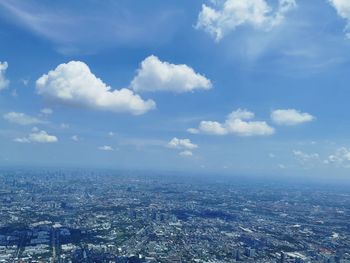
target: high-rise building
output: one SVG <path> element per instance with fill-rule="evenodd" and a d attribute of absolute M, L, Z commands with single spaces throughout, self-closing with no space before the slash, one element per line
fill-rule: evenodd
<path fill-rule="evenodd" d="M 285 261 L 285 253 L 282 251 L 280 255 L 280 263 L 284 263 Z"/>
<path fill-rule="evenodd" d="M 240 261 L 241 260 L 240 253 L 239 249 L 235 249 L 233 254 L 236 261 Z"/>
<path fill-rule="evenodd" d="M 251 258 L 255 256 L 255 249 L 251 248 L 246 248 L 245 250 L 245 254 L 246 256 Z"/>

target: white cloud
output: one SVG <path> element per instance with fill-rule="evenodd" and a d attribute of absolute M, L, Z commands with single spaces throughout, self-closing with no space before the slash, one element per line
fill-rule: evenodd
<path fill-rule="evenodd" d="M 198 134 L 199 132 L 199 130 L 195 128 L 188 128 L 187 131 L 188 132 L 192 134 Z"/>
<path fill-rule="evenodd" d="M 201 121 L 198 128 L 198 131 L 206 134 L 217 135 L 221 135 L 234 134 L 240 136 L 263 136 L 272 135 L 275 131 L 273 127 L 269 126 L 265 121 L 250 121 L 255 117 L 254 113 L 250 112 L 246 110 L 238 109 L 227 116 L 227 118 L 224 123 L 220 123 L 215 121 Z"/>
<path fill-rule="evenodd" d="M 280 24 L 284 20 L 286 13 L 297 6 L 295 0 L 279 0 L 279 4 L 276 10 L 273 13 L 272 7 L 264 0 L 225 0 L 212 3 L 218 8 L 213 8 L 203 4 L 201 12 L 199 14 L 196 27 L 198 29 L 202 29 L 214 37 L 216 41 L 220 41 L 223 37 L 240 26 L 247 25 L 253 26 L 255 28 L 267 31 Z"/>
<path fill-rule="evenodd" d="M 278 109 L 271 112 L 271 118 L 273 122 L 279 125 L 285 125 L 289 126 L 301 124 L 307 122 L 314 121 L 315 117 L 308 113 L 303 113 L 294 109 Z"/>
<path fill-rule="evenodd" d="M 244 109 L 239 109 L 237 110 L 232 112 L 228 115 L 228 119 L 239 119 L 246 120 L 253 119 L 255 116 L 256 115 L 252 112 L 248 111 Z"/>
<path fill-rule="evenodd" d="M 201 121 L 199 127 L 199 131 L 207 134 L 224 135 L 225 135 L 228 133 L 228 129 L 222 124 L 218 122 L 214 121 Z"/>
<path fill-rule="evenodd" d="M 43 108 L 41 111 L 41 113 L 47 115 L 51 115 L 53 112 L 53 110 L 49 108 Z"/>
<path fill-rule="evenodd" d="M 60 126 L 61 129 L 66 129 L 70 128 L 70 125 L 66 123 L 61 123 Z"/>
<path fill-rule="evenodd" d="M 32 125 L 45 123 L 45 122 L 34 117 L 32 117 L 23 113 L 14 112 L 10 112 L 3 115 L 3 118 L 8 121 L 14 123 L 21 125 Z"/>
<path fill-rule="evenodd" d="M 80 141 L 80 139 L 77 135 L 73 135 L 71 138 L 72 140 L 76 142 Z"/>
<path fill-rule="evenodd" d="M 190 67 L 184 64 L 178 65 L 160 61 L 158 57 L 151 55 L 141 62 L 141 67 L 138 71 L 137 74 L 131 83 L 131 87 L 135 92 L 150 91 L 170 91 L 178 93 L 189 92 L 198 89 L 202 89 L 207 90 L 213 87 L 211 81 L 204 76 L 196 72 Z"/>
<path fill-rule="evenodd" d="M 21 143 L 30 143 L 30 140 L 28 138 L 24 137 L 20 138 L 16 138 L 15 137 L 14 142 Z"/>
<path fill-rule="evenodd" d="M 168 143 L 168 147 L 178 149 L 190 149 L 190 150 L 198 148 L 198 145 L 195 144 L 190 141 L 190 139 L 179 139 L 175 137 Z"/>
<path fill-rule="evenodd" d="M 20 80 L 23 85 L 27 86 L 29 83 L 29 79 L 22 79 Z"/>
<path fill-rule="evenodd" d="M 114 148 L 110 146 L 106 145 L 99 147 L 98 149 L 102 151 L 114 151 Z"/>
<path fill-rule="evenodd" d="M 60 126 L 61 129 L 69 129 L 70 127 L 71 126 L 67 123 L 61 123 Z"/>
<path fill-rule="evenodd" d="M 266 135 L 270 135 L 274 133 L 274 128 L 270 127 L 265 121 L 246 121 L 239 119 L 234 119 L 226 122 L 226 126 L 228 130 L 228 132 L 242 136 L 251 136 L 260 135 L 264 136 Z"/>
<path fill-rule="evenodd" d="M 34 129 L 32 133 L 27 137 L 19 138 L 14 139 L 15 142 L 24 143 L 36 142 L 39 143 L 54 143 L 58 141 L 58 139 L 57 137 L 53 135 L 49 135 L 47 132 L 42 130 L 40 131 L 36 129 Z"/>
<path fill-rule="evenodd" d="M 33 133 L 30 134 L 29 137 L 28 137 L 31 142 L 46 143 L 53 143 L 58 141 L 58 139 L 57 137 L 53 135 L 49 135 L 47 132 L 42 130 L 43 131 L 40 131 Z"/>
<path fill-rule="evenodd" d="M 71 61 L 68 63 L 64 63 L 59 65 L 54 69 L 43 75 L 36 81 L 37 92 L 45 98 L 54 102 L 68 105 L 115 112 L 128 112 L 137 115 L 142 114 L 150 110 L 155 108 L 155 102 L 151 100 L 146 101 L 129 89 L 123 88 L 119 90 L 113 90 L 93 74 L 85 63 L 78 61 Z"/>
<path fill-rule="evenodd" d="M 7 80 L 5 74 L 8 67 L 8 63 L 6 62 L 0 62 L 0 90 L 2 90 L 8 87 L 9 83 L 9 80 Z"/>
<path fill-rule="evenodd" d="M 293 154 L 301 163 L 305 164 L 309 162 L 319 161 L 320 159 L 320 157 L 318 153 L 306 153 L 299 150 L 293 150 Z"/>
<path fill-rule="evenodd" d="M 346 167 L 350 167 L 350 149 L 345 147 L 342 147 L 338 149 L 334 153 L 328 156 L 326 160 L 324 160 L 324 163 L 327 164 L 334 164 L 338 166 Z"/>
<path fill-rule="evenodd" d="M 180 152 L 179 155 L 185 157 L 189 157 L 193 156 L 193 153 L 191 151 L 187 150 Z"/>
<path fill-rule="evenodd" d="M 350 1 L 346 0 L 329 0 L 330 4 L 336 9 L 337 13 L 339 16 L 347 21 L 347 24 L 344 30 L 346 33 L 346 35 L 349 39 L 350 37 Z"/>

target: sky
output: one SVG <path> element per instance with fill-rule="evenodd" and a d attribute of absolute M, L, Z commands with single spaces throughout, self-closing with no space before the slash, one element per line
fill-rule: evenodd
<path fill-rule="evenodd" d="M 14 166 L 97 167 L 123 169 L 171 171 L 212 172 L 224 174 L 346 176 L 350 170 L 350 100 L 350 2 L 346 0 L 179 0 L 175 1 L 77 0 L 73 1 L 25 0 L 1 0 L 0 8 L 0 166 Z"/>

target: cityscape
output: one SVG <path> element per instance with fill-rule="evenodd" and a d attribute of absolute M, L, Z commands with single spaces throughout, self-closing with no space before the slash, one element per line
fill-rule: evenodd
<path fill-rule="evenodd" d="M 1 197 L 0 262 L 204 262 L 350 262 L 350 193 L 347 187 L 331 186 L 319 184 L 292 184 L 283 180 L 273 180 L 215 177 L 190 176 L 171 174 L 161 175 L 143 174 L 139 172 L 120 172 L 105 170 L 79 170 L 12 169 L 0 171 Z"/>

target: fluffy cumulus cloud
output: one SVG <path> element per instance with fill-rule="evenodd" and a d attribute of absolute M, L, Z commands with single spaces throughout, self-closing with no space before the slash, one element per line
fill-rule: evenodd
<path fill-rule="evenodd" d="M 265 121 L 257 121 L 251 120 L 255 117 L 254 113 L 246 110 L 238 109 L 227 116 L 226 120 L 222 123 L 215 121 L 201 121 L 199 125 L 198 129 L 191 128 L 192 134 L 194 130 L 195 131 L 202 133 L 214 135 L 223 135 L 232 134 L 240 136 L 263 136 L 272 135 L 275 131 L 273 127 L 269 126 Z"/>
<path fill-rule="evenodd" d="M 225 0 L 221 1 L 214 1 L 214 8 L 203 4 L 202 9 L 199 14 L 196 29 L 202 29 L 214 37 L 216 41 L 220 41 L 224 36 L 233 31 L 239 26 L 248 25 L 264 30 L 270 30 L 281 23 L 284 20 L 286 13 L 297 6 L 295 0 L 279 0 L 278 5 L 275 11 L 265 0 Z"/>
<path fill-rule="evenodd" d="M 350 1 L 348 0 L 329 0 L 330 4 L 336 9 L 338 15 L 342 18 L 346 20 L 347 24 L 344 30 L 346 33 L 347 38 L 350 38 Z"/>
<path fill-rule="evenodd" d="M 211 81 L 205 77 L 205 76 L 195 72 L 192 68 L 184 64 L 178 65 L 160 61 L 158 57 L 152 55 L 146 58 L 141 64 L 140 68 L 137 72 L 137 74 L 131 83 L 131 87 L 135 92 L 150 91 L 169 91 L 177 93 L 190 92 L 198 89 L 209 90 L 212 86 Z"/>
<path fill-rule="evenodd" d="M 168 143 L 168 147 L 176 149 L 187 149 L 192 150 L 198 148 L 198 145 L 195 144 L 190 141 L 190 139 L 179 139 L 175 137 Z"/>
<path fill-rule="evenodd" d="M 8 67 L 8 63 L 6 62 L 0 62 L 0 90 L 2 90 L 6 88 L 9 84 L 9 80 L 7 80 L 5 74 Z"/>
<path fill-rule="evenodd" d="M 328 156 L 326 160 L 324 160 L 324 163 L 327 164 L 332 164 L 337 166 L 350 168 L 350 149 L 345 147 L 340 147 L 342 148 L 337 149 L 334 153 Z"/>
<path fill-rule="evenodd" d="M 58 65 L 55 69 L 50 71 L 46 74 L 42 75 L 36 82 L 37 93 L 41 95 L 49 101 L 68 105 L 108 111 L 117 112 L 128 112 L 137 115 L 142 114 L 154 108 L 155 108 L 155 102 L 151 100 L 146 101 L 129 89 L 123 88 L 119 90 L 113 90 L 91 72 L 89 67 L 85 63 L 78 61 L 71 61 L 71 62 Z"/>
<path fill-rule="evenodd" d="M 308 113 L 304 113 L 294 109 L 278 109 L 271 112 L 271 118 L 273 122 L 279 125 L 285 125 L 289 126 L 301 124 L 307 122 L 314 121 L 315 117 Z"/>
<path fill-rule="evenodd" d="M 28 143 L 32 142 L 41 143 L 53 143 L 58 142 L 58 138 L 56 136 L 48 134 L 46 131 L 42 130 L 33 129 L 33 131 L 28 137 L 18 138 L 14 139 L 15 142 L 22 143 Z"/>
<path fill-rule="evenodd" d="M 47 132 L 42 130 L 42 131 L 35 132 L 30 134 L 29 136 L 29 140 L 32 142 L 45 143 L 53 143 L 58 141 L 58 139 L 57 137 L 53 135 L 49 135 Z"/>
<path fill-rule="evenodd" d="M 8 121 L 14 123 L 21 125 L 30 125 L 41 124 L 45 122 L 37 118 L 27 115 L 23 113 L 15 112 L 10 112 L 3 115 L 3 118 Z"/>
<path fill-rule="evenodd" d="M 198 131 L 209 134 L 222 135 L 224 135 L 228 133 L 228 129 L 222 124 L 218 122 L 214 121 L 201 121 L 199 127 Z"/>

